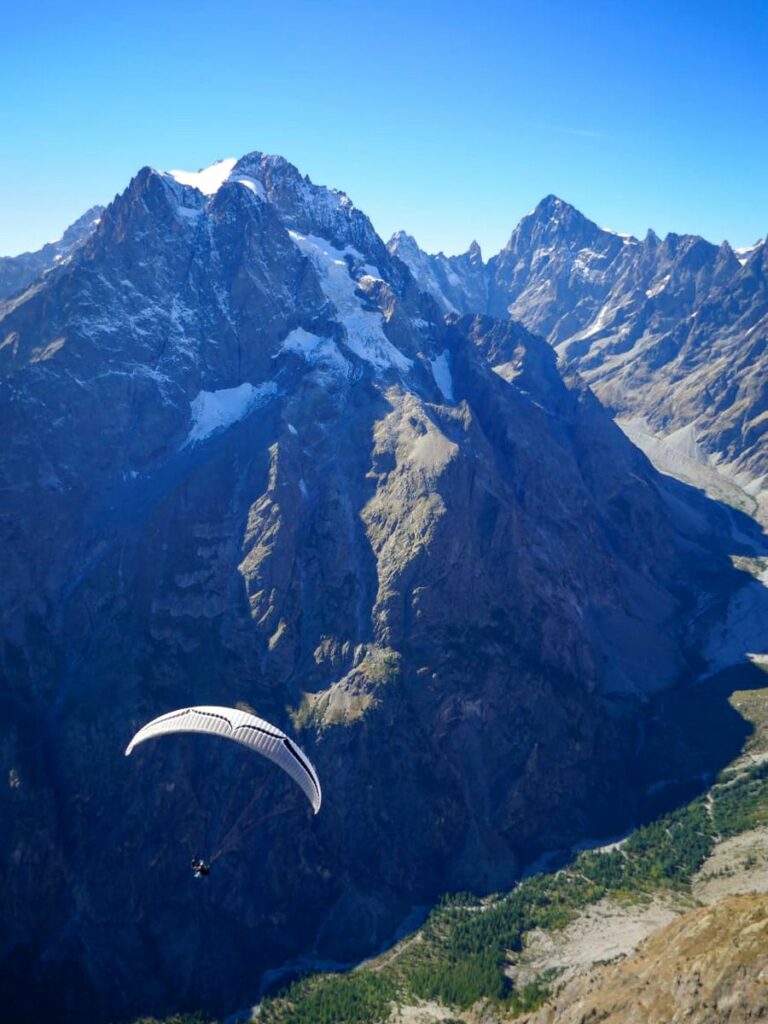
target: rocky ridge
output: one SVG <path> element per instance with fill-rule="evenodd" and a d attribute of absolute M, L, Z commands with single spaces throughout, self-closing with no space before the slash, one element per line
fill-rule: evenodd
<path fill-rule="evenodd" d="M 104 210 L 103 206 L 94 206 L 88 210 L 72 224 L 66 230 L 60 239 L 46 244 L 39 250 L 10 257 L 0 257 L 0 300 L 10 297 L 28 287 L 37 277 L 66 260 L 88 239 L 95 229 Z"/>

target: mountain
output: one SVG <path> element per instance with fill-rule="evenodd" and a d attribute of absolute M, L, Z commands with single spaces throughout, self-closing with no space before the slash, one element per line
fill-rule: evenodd
<path fill-rule="evenodd" d="M 94 206 L 87 211 L 70 226 L 59 240 L 47 244 L 37 251 L 24 253 L 14 257 L 0 257 L 0 300 L 20 292 L 31 284 L 36 278 L 68 258 L 88 239 L 95 229 L 104 210 L 102 206 Z"/>
<path fill-rule="evenodd" d="M 317 186 L 281 157 L 253 153 L 194 173 L 141 169 L 80 246 L 0 308 L 0 475 L 2 670 L 0 833 L 0 996 L 12 1020 L 116 1020 L 132 1014 L 200 1008 L 223 1013 L 253 1002 L 267 973 L 295 959 L 350 962 L 385 943 L 414 909 L 451 890 L 508 886 L 540 851 L 621 827 L 644 814 L 649 767 L 642 760 L 652 697 L 703 665 L 699 650 L 724 597 L 744 579 L 732 566 L 731 518 L 690 490 L 657 474 L 578 377 L 559 374 L 553 349 L 524 327 L 487 316 L 444 316 L 344 193 Z M 316 766 L 324 788 L 323 810 L 315 819 L 296 787 L 238 749 L 197 737 L 147 745 L 126 761 L 122 750 L 139 725 L 158 714 L 191 703 L 245 705 L 296 735 Z M 216 858 L 206 890 L 189 878 L 193 853 Z"/>
<path fill-rule="evenodd" d="M 467 252 L 458 256 L 448 257 L 441 253 L 431 257 L 420 250 L 415 239 L 403 231 L 394 234 L 387 245 L 390 252 L 406 263 L 421 288 L 433 296 L 444 313 L 471 312 L 482 312 L 488 307 L 488 278 L 479 245 L 474 241 Z"/>
<path fill-rule="evenodd" d="M 569 366 L 577 370 L 609 408 L 656 437 L 671 437 L 670 448 L 698 463 L 710 463 L 729 475 L 762 505 L 768 457 L 764 434 L 766 400 L 764 352 L 768 335 L 768 243 L 762 242 L 738 255 L 726 242 L 718 247 L 697 236 L 669 234 L 663 241 L 650 230 L 643 241 L 602 229 L 557 197 L 548 196 L 518 224 L 506 246 L 483 266 L 484 282 L 479 267 L 466 282 L 455 262 L 463 258 L 417 255 L 395 235 L 389 244 L 390 251 L 408 265 L 420 283 L 435 299 L 460 311 L 511 317 L 547 339 Z M 454 272 L 454 288 L 447 292 L 439 273 Z"/>

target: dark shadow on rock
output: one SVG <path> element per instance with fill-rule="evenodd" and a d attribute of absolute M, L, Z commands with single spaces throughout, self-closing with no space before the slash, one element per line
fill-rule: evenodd
<path fill-rule="evenodd" d="M 686 803 L 707 790 L 721 771 L 741 754 L 747 741 L 753 732 L 753 727 L 729 701 L 735 691 L 768 690 L 768 674 L 749 662 L 723 670 L 710 678 L 665 692 L 655 698 L 646 716 L 644 741 L 638 761 L 637 788 L 644 796 L 641 802 L 638 824 L 643 824 Z"/>

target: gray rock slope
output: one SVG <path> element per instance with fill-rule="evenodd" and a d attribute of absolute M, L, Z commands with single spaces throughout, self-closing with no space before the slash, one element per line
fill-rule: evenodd
<path fill-rule="evenodd" d="M 94 206 L 87 211 L 70 226 L 59 240 L 47 244 L 37 251 L 24 253 L 13 257 L 0 257 L 0 301 L 21 291 L 27 287 L 39 276 L 68 258 L 87 240 L 96 228 L 104 208 L 100 206 Z"/>
<path fill-rule="evenodd" d="M 419 282 L 446 309 L 511 317 L 549 340 L 568 365 L 577 368 L 607 406 L 623 416 L 644 418 L 650 431 L 664 435 L 689 427 L 688 444 L 694 439 L 697 458 L 711 457 L 758 493 L 768 470 L 768 449 L 765 442 L 766 380 L 765 346 L 768 335 L 768 241 L 737 254 L 726 242 L 718 247 L 697 236 L 671 234 L 662 240 L 650 230 L 643 241 L 601 229 L 568 204 L 550 195 L 522 220 L 501 252 L 482 265 L 462 257 L 426 256 L 408 236 L 395 235 L 389 244 L 390 251 L 406 262 Z"/>
<path fill-rule="evenodd" d="M 631 820 L 640 801 L 632 787 L 648 695 L 679 680 L 695 661 L 696 629 L 714 593 L 734 583 L 730 564 L 707 539 L 717 514 L 656 474 L 580 380 L 559 375 L 552 347 L 509 320 L 443 314 L 344 194 L 315 186 L 284 160 L 254 153 L 191 182 L 144 167 L 76 252 L 0 307 L 0 527 L 2 531 L 0 739 L 0 997 L 8 1020 L 104 1020 L 188 1008 L 225 1012 L 254 1001 L 264 972 L 299 956 L 349 962 L 384 942 L 411 909 L 450 889 L 486 890 L 509 884 L 536 852 Z M 156 714 L 191 703 L 240 703 L 297 735 L 322 777 L 325 804 L 316 819 L 291 781 L 240 749 L 195 736 L 147 745 L 127 760 L 122 750 L 137 727 Z M 189 876 L 189 856 L 220 852 L 205 890 Z"/>

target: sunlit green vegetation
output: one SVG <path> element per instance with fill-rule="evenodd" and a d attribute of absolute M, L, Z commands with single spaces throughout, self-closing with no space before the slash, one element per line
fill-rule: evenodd
<path fill-rule="evenodd" d="M 714 822 L 722 837 L 728 837 L 752 828 L 768 825 L 768 762 L 754 766 L 717 789 L 714 794 L 713 807 Z"/>
<path fill-rule="evenodd" d="M 296 982 L 287 989 L 280 998 L 264 1001 L 259 1019 L 266 1024 L 364 1024 L 376 1024 L 389 1016 L 391 1005 L 397 994 L 397 989 L 393 979 L 386 974 L 360 971 L 345 975 L 325 976 L 321 982 L 317 978 Z"/>
<path fill-rule="evenodd" d="M 505 1005 L 511 1013 L 533 1009 L 546 1000 L 548 988 L 544 978 L 516 991 L 504 971 L 509 952 L 521 951 L 525 934 L 533 928 L 560 929 L 572 921 L 581 909 L 608 894 L 644 894 L 663 888 L 684 890 L 714 845 L 714 827 L 702 798 L 634 832 L 619 850 L 581 853 L 569 866 L 554 874 L 540 874 L 528 879 L 506 896 L 482 902 L 466 893 L 441 902 L 422 927 L 420 939 L 375 972 L 370 966 L 349 974 L 310 978 L 295 984 L 279 996 L 262 1004 L 262 1019 L 269 1024 L 322 1024 L 326 1021 L 354 1024 L 384 1020 L 391 1002 L 398 1000 L 435 1000 L 462 1011 L 482 999 Z"/>

